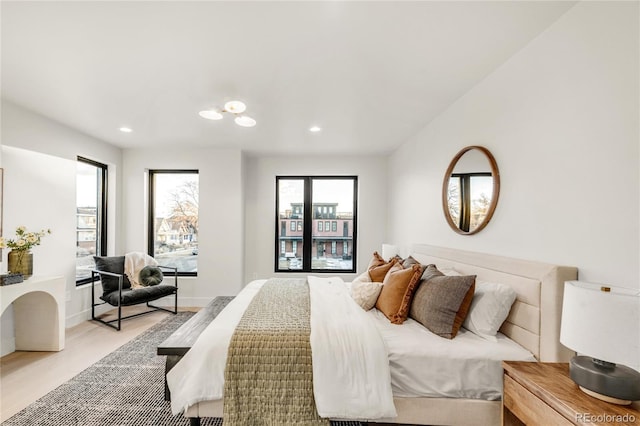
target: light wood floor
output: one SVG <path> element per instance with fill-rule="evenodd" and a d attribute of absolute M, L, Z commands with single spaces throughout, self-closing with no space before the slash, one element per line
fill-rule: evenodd
<path fill-rule="evenodd" d="M 67 381 L 100 359 L 134 338 L 152 326 L 171 314 L 163 312 L 155 312 L 150 314 L 123 321 L 121 331 L 117 331 L 96 322 L 88 321 L 66 330 L 65 349 L 59 352 L 33 352 L 17 351 L 0 358 L 0 422 L 7 419 L 44 395 Z M 199 308 L 180 308 L 180 310 L 197 311 Z M 130 308 L 126 313 L 133 313 L 136 308 Z"/>

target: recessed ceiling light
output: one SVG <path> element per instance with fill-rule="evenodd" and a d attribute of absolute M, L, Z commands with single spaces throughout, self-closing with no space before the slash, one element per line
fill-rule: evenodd
<path fill-rule="evenodd" d="M 252 127 L 256 125 L 256 120 L 250 117 L 246 116 L 237 116 L 234 121 L 238 125 L 244 127 Z"/>
<path fill-rule="evenodd" d="M 239 101 L 230 101 L 225 103 L 224 108 L 226 111 L 234 114 L 238 114 L 242 113 L 246 110 L 246 106 L 243 102 Z"/>
<path fill-rule="evenodd" d="M 223 116 L 220 112 L 213 110 L 204 110 L 199 112 L 199 115 L 204 118 L 211 120 L 219 120 L 223 118 Z"/>
<path fill-rule="evenodd" d="M 309 128 L 309 131 L 312 132 L 320 132 L 322 129 L 320 127 L 316 126 L 313 126 Z"/>
<path fill-rule="evenodd" d="M 132 131 L 132 129 L 127 127 L 121 127 L 118 129 L 122 132 L 127 133 L 131 133 Z"/>

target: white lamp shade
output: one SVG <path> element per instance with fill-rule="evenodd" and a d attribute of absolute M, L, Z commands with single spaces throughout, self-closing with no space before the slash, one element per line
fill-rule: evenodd
<path fill-rule="evenodd" d="M 562 344 L 582 355 L 613 363 L 625 365 L 637 369 L 640 365 L 640 293 L 635 290 L 576 281 L 567 281 L 565 285 L 563 304 L 560 340 Z"/>

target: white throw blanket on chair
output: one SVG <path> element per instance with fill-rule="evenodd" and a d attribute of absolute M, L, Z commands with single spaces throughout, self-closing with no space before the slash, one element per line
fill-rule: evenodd
<path fill-rule="evenodd" d="M 158 262 L 154 258 L 143 252 L 133 252 L 125 254 L 124 270 L 126 275 L 131 283 L 132 288 L 138 288 L 143 287 L 139 281 L 139 272 L 146 266 L 158 266 Z"/>

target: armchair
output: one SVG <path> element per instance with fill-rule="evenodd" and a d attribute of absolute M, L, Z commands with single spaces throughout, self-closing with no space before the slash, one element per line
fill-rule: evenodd
<path fill-rule="evenodd" d="M 95 285 L 91 284 L 92 320 L 102 323 L 119 331 L 121 327 L 121 321 L 127 319 L 161 310 L 172 313 L 177 314 L 178 283 L 177 268 L 158 265 L 159 269 L 173 271 L 174 285 L 162 284 L 133 289 L 129 280 L 124 272 L 124 256 L 108 257 L 101 257 L 95 256 L 96 268 L 91 271 L 93 281 L 99 274 L 102 287 L 102 294 L 98 297 L 103 302 L 96 302 L 95 293 Z M 95 306 L 108 304 L 117 308 L 117 318 L 107 321 L 95 316 Z M 150 304 L 150 302 L 174 294 L 174 309 L 172 310 Z M 143 304 L 152 309 L 142 312 L 122 317 L 122 307 Z M 117 322 L 117 325 L 112 324 Z"/>

